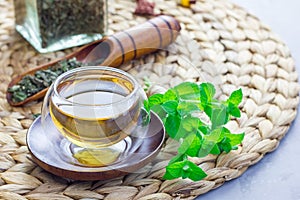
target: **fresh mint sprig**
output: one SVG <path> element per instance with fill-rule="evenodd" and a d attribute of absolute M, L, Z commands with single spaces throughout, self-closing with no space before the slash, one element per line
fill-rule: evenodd
<path fill-rule="evenodd" d="M 227 153 L 233 150 L 237 149 L 237 145 L 241 143 L 244 137 L 244 133 L 236 134 L 230 132 L 225 126 L 232 117 L 240 117 L 241 113 L 238 107 L 242 100 L 243 95 L 241 89 L 234 91 L 226 101 L 220 101 L 215 98 L 215 87 L 209 83 L 202 83 L 200 84 L 188 82 L 184 82 L 175 87 L 170 89 L 164 94 L 155 94 L 151 96 L 144 102 L 144 106 L 147 112 L 154 111 L 160 117 L 164 124 L 166 131 L 170 137 L 180 142 L 177 155 L 171 159 L 166 169 L 166 172 L 163 178 L 169 180 L 181 177 L 197 181 L 201 180 L 208 175 L 198 166 L 189 160 L 189 157 L 204 157 L 210 154 L 218 155 L 225 151 Z M 203 120 L 198 116 L 204 113 L 209 120 Z"/>

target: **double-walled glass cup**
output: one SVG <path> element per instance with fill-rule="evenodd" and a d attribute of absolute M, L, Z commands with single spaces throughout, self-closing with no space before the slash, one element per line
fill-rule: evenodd
<path fill-rule="evenodd" d="M 95 66 L 97 67 L 82 67 L 67 72 L 58 77 L 49 89 L 45 97 L 42 112 L 42 123 L 45 131 L 47 131 L 47 127 L 54 125 L 63 138 L 61 142 L 62 152 L 57 152 L 67 158 L 69 153 L 71 156 L 70 162 L 80 165 L 93 166 L 107 166 L 117 162 L 124 158 L 129 153 L 133 153 L 141 144 L 148 128 L 149 115 L 143 108 L 143 103 L 146 98 L 146 94 L 135 79 L 127 73 L 121 70 L 113 68 Z"/>

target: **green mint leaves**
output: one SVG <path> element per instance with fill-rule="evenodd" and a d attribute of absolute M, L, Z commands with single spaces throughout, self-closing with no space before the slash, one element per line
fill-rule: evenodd
<path fill-rule="evenodd" d="M 224 125 L 229 121 L 231 117 L 240 117 L 241 113 L 238 107 L 242 100 L 243 95 L 241 89 L 234 91 L 226 101 L 220 101 L 214 98 L 216 91 L 213 85 L 209 83 L 204 83 L 200 84 L 188 82 L 185 82 L 175 87 L 170 89 L 164 94 L 155 94 L 151 96 L 144 102 L 144 106 L 147 111 L 154 110 L 163 121 L 166 131 L 170 137 L 180 142 L 177 155 L 171 160 L 166 168 L 165 179 L 186 178 L 196 181 L 201 180 L 206 177 L 206 173 L 198 166 L 189 160 L 189 157 L 204 157 L 210 154 L 218 155 L 223 152 L 227 153 L 237 148 L 244 138 L 244 133 L 238 134 L 231 133 Z M 206 115 L 206 119 L 202 120 L 201 115 Z"/>

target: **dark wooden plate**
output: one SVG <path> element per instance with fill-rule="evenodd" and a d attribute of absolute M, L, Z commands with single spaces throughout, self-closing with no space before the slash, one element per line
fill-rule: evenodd
<path fill-rule="evenodd" d="M 41 117 L 38 117 L 33 123 L 29 129 L 27 135 L 27 144 L 34 161 L 41 167 L 47 171 L 56 175 L 75 180 L 105 180 L 121 176 L 135 171 L 149 163 L 153 159 L 155 158 L 162 146 L 165 136 L 165 130 L 162 122 L 156 114 L 151 113 L 151 121 L 147 132 L 140 147 L 126 156 L 125 158 L 120 161 L 109 166 L 101 167 L 89 167 L 77 165 L 67 161 L 65 150 L 62 146 L 64 140 L 66 140 L 57 130 L 52 123 L 46 127 L 41 121 Z"/>

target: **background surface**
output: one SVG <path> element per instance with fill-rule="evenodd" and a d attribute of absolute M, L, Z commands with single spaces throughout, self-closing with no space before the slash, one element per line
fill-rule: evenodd
<path fill-rule="evenodd" d="M 259 163 L 251 167 L 239 178 L 226 183 L 221 187 L 197 198 L 197 200 L 218 200 L 222 199 L 227 200 L 260 200 L 264 199 L 281 200 L 300 200 L 300 148 L 300 116 L 298 114 L 294 122 L 286 136 L 284 137 L 276 151 L 266 155 Z M 282 40 L 287 44 L 296 62 L 296 68 L 299 75 L 300 69 L 300 44 L 299 40 L 300 34 L 300 1 L 294 0 L 230 0 L 243 7 L 251 13 L 258 17 L 265 24 L 269 25 L 274 32 L 279 35 Z"/>

